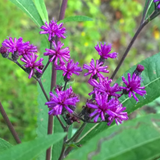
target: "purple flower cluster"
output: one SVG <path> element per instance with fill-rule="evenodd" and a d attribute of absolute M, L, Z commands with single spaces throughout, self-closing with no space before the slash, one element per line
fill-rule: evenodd
<path fill-rule="evenodd" d="M 45 103 L 50 109 L 49 114 L 52 115 L 60 115 L 65 112 L 68 111 L 69 113 L 73 113 L 73 111 L 75 108 L 77 102 L 79 102 L 79 101 L 78 97 L 74 94 L 72 89 L 71 87 L 65 91 L 62 91 L 57 88 L 55 91 L 56 91 L 57 96 L 51 92 L 50 93 L 50 97 L 51 95 L 50 101 Z"/>
<path fill-rule="evenodd" d="M 86 76 L 90 74 L 91 74 L 91 75 L 90 79 L 95 78 L 96 78 L 96 76 L 100 78 L 104 78 L 104 76 L 99 72 L 108 73 L 110 72 L 107 70 L 108 66 L 101 66 L 104 64 L 101 62 L 98 61 L 100 60 L 96 60 L 96 66 L 94 63 L 94 59 L 92 59 L 90 63 L 90 66 L 89 66 L 85 64 L 84 63 L 83 68 L 88 70 L 88 73 L 85 73 L 84 76 Z"/>
<path fill-rule="evenodd" d="M 116 58 L 118 53 L 115 52 L 111 53 L 110 53 L 112 45 L 111 44 L 105 45 L 107 44 L 100 44 L 100 46 L 98 45 L 95 46 L 95 48 L 100 56 L 101 56 L 101 59 L 105 59 L 112 58 L 112 59 Z"/>
<path fill-rule="evenodd" d="M 90 114 L 91 117 L 94 117 L 94 122 L 97 122 L 99 117 L 101 117 L 102 121 L 107 121 L 108 123 L 106 124 L 110 125 L 113 122 L 114 118 L 117 124 L 122 123 L 123 120 L 128 120 L 128 117 L 127 112 L 123 112 L 126 108 L 127 107 L 122 107 L 122 105 L 118 100 L 113 98 L 109 100 L 109 98 L 108 94 L 95 93 L 96 97 L 95 99 L 97 104 L 96 105 L 91 103 L 87 103 L 87 105 L 89 108 L 93 108 L 94 110 L 95 111 Z"/>
<path fill-rule="evenodd" d="M 49 56 L 49 61 L 54 63 L 56 67 L 56 70 L 62 70 L 63 72 L 63 76 L 69 80 L 73 74 L 79 75 L 80 73 L 77 72 L 82 72 L 82 71 L 81 67 L 78 67 L 79 62 L 74 63 L 73 60 L 70 60 L 70 52 L 69 47 L 63 48 L 61 48 L 65 45 L 59 41 L 57 42 L 53 40 L 55 37 L 56 36 L 60 38 L 66 38 L 64 35 L 66 29 L 63 27 L 63 23 L 57 24 L 53 19 L 49 24 L 45 23 L 46 26 L 42 26 L 41 29 L 45 30 L 43 31 L 41 31 L 40 34 L 49 34 L 49 36 L 48 40 L 50 41 L 51 45 L 50 49 L 45 48 L 46 52 L 45 51 L 44 56 Z"/>
<path fill-rule="evenodd" d="M 72 59 L 71 59 L 69 47 L 63 47 L 64 45 L 60 40 L 56 41 L 55 40 L 55 35 L 59 38 L 66 38 L 64 35 L 66 29 L 64 28 L 62 23 L 58 24 L 53 20 L 49 23 L 50 24 L 45 23 L 45 26 L 40 27 L 45 31 L 41 31 L 40 34 L 48 34 L 49 36 L 48 41 L 49 39 L 50 44 L 50 48 L 46 48 L 46 53 L 45 51 L 44 56 L 49 56 L 49 62 L 53 62 L 56 70 L 62 70 L 63 72 L 64 79 L 67 83 L 71 78 L 72 74 L 80 75 L 80 71 L 81 73 L 82 71 L 81 67 L 78 67 L 79 62 L 74 63 Z M 64 87 L 60 87 L 59 87 L 55 89 L 57 96 L 55 95 L 51 92 L 50 93 L 51 98 L 49 102 L 46 102 L 46 104 L 50 109 L 49 114 L 56 115 L 65 114 L 65 115 L 67 117 L 64 117 L 67 123 L 69 123 L 69 124 L 75 120 L 79 121 L 72 115 L 72 114 L 77 102 L 79 102 L 79 101 L 78 97 L 74 94 L 71 87 L 69 89 L 65 90 L 66 85 Z M 64 113 L 67 112 L 65 111 L 70 112 L 66 114 Z M 63 92 L 62 89 L 62 88 L 63 88 Z"/>
<path fill-rule="evenodd" d="M 34 54 L 37 53 L 37 47 L 32 44 L 31 45 L 29 41 L 27 42 L 23 42 L 23 39 L 21 37 L 18 39 L 10 37 L 2 42 L 2 46 L 6 48 L 8 53 L 11 52 L 12 54 L 12 60 L 16 62 L 18 60 L 19 56 L 21 56 L 23 57 L 19 59 L 27 64 L 23 65 L 25 66 L 27 71 L 30 70 L 29 77 L 27 78 L 31 78 L 34 74 L 36 69 L 40 74 L 42 74 L 42 70 L 39 68 L 42 68 L 43 64 L 42 63 L 43 59 L 42 57 L 39 61 L 35 62 L 38 56 L 38 55 Z"/>
<path fill-rule="evenodd" d="M 40 58 L 40 60 L 36 62 L 38 55 L 37 55 L 33 53 L 29 56 L 25 55 L 20 59 L 20 60 L 24 62 L 26 64 L 24 65 L 25 67 L 30 69 L 30 73 L 28 78 L 30 79 L 34 74 L 34 70 L 38 70 L 37 71 L 42 74 L 42 70 L 38 68 L 40 67 L 38 66 L 43 66 L 42 62 L 43 60 L 43 58 Z"/>
<path fill-rule="evenodd" d="M 45 26 L 44 24 L 41 28 L 42 29 L 45 31 L 40 31 L 40 34 L 48 34 L 49 35 L 48 40 L 51 41 L 52 41 L 52 39 L 56 36 L 60 38 L 63 37 L 61 38 L 66 38 L 64 35 L 64 34 L 66 30 L 66 29 L 62 27 L 63 25 L 63 23 L 57 24 L 57 22 L 53 20 L 48 24 L 49 23 L 45 22 Z"/>
<path fill-rule="evenodd" d="M 58 70 L 62 70 L 63 72 L 63 76 L 67 76 L 65 77 L 69 80 L 71 78 L 72 74 L 80 75 L 79 71 L 80 72 L 82 72 L 82 71 L 81 67 L 78 67 L 79 62 L 78 64 L 78 62 L 74 63 L 72 59 L 67 63 L 67 65 L 60 66 L 56 66 L 57 71 Z"/>
<path fill-rule="evenodd" d="M 123 91 L 126 95 L 127 93 L 130 99 L 133 94 L 134 99 L 138 102 L 139 101 L 135 94 L 136 93 L 140 95 L 140 96 L 144 96 L 146 93 L 145 89 L 144 91 L 145 87 L 143 86 L 142 88 L 141 85 L 142 80 L 140 76 L 138 76 L 134 73 L 132 76 L 132 77 L 131 79 L 131 75 L 132 74 L 128 73 L 128 81 L 124 78 L 126 77 L 122 77 L 122 79 L 124 83 L 126 86 L 127 87 L 122 87 L 120 88 L 124 90 Z"/>
<path fill-rule="evenodd" d="M 45 56 L 50 56 L 51 58 L 50 57 L 50 62 L 53 62 L 54 60 L 54 64 L 57 65 L 58 65 L 58 59 L 60 60 L 59 65 L 63 65 L 65 64 L 64 59 L 67 63 L 68 62 L 70 58 L 70 54 L 69 54 L 70 52 L 68 47 L 62 49 L 62 47 L 64 44 L 59 41 L 58 41 L 56 45 L 55 41 L 52 42 L 52 43 L 54 47 L 54 49 L 46 49 L 47 52 L 44 53 Z"/>
<path fill-rule="evenodd" d="M 89 94 L 93 98 L 88 99 L 84 108 L 80 114 L 79 113 L 80 117 L 78 117 L 73 113 L 76 107 L 76 103 L 80 101 L 79 100 L 78 96 L 73 93 L 72 87 L 66 89 L 67 84 L 73 74 L 79 75 L 82 70 L 78 62 L 74 63 L 73 59 L 71 59 L 69 47 L 63 47 L 64 45 L 60 40 L 60 38 L 66 38 L 64 35 L 66 31 L 62 23 L 58 24 L 53 19 L 48 25 L 47 21 L 41 28 L 40 34 L 48 34 L 48 40 L 50 44 L 50 48 L 45 48 L 44 56 L 48 56 L 48 62 L 45 67 L 44 72 L 50 62 L 54 63 L 56 70 L 63 70 L 64 82 L 65 80 L 64 86 L 56 86 L 54 95 L 51 91 L 50 94 L 50 100 L 44 104 L 50 108 L 48 114 L 56 116 L 62 114 L 64 119 L 66 123 L 70 125 L 75 121 L 79 122 L 78 118 L 86 122 L 94 121 L 96 123 L 100 121 L 107 122 L 107 125 L 110 125 L 114 119 L 117 125 L 128 119 L 127 111 L 125 113 L 126 107 L 123 107 L 119 100 L 119 99 L 123 94 L 127 94 L 129 98 L 133 97 L 136 101 L 139 101 L 136 94 L 143 96 L 146 94 L 145 87 L 141 85 L 142 79 L 140 75 L 145 68 L 141 65 L 137 65 L 137 67 L 133 74 L 128 73 L 128 80 L 124 77 L 122 77 L 122 81 L 124 82 L 125 86 L 119 86 L 117 82 L 112 86 L 112 80 L 105 76 L 104 75 L 105 73 L 109 73 L 108 66 L 105 66 L 105 61 L 109 58 L 114 59 L 117 57 L 118 53 L 115 52 L 111 53 L 111 44 L 106 45 L 106 43 L 102 44 L 102 43 L 96 45 L 95 48 L 98 53 L 100 57 L 98 60 L 91 59 L 90 65 L 84 64 L 82 67 L 88 71 L 83 75 L 86 76 L 90 75 L 88 82 L 94 89 Z M 0 51 L 4 57 L 12 60 L 17 63 L 18 58 L 21 56 L 20 60 L 26 64 L 22 65 L 26 68 L 25 69 L 21 66 L 28 74 L 29 72 L 29 78 L 35 76 L 38 78 L 40 78 L 42 74 L 43 64 L 42 65 L 43 58 L 37 61 L 38 56 L 37 54 L 37 47 L 33 45 L 29 42 L 23 42 L 23 39 L 21 37 L 18 39 L 9 37 L 9 39 L 4 40 L 0 49 Z M 12 54 L 12 58 L 8 57 L 10 51 Z M 154 2 L 158 2 L 158 0 L 154 0 Z"/>
<path fill-rule="evenodd" d="M 123 121 L 128 119 L 127 112 L 124 112 L 125 109 L 119 101 L 118 98 L 127 93 L 131 98 L 131 93 L 136 100 L 138 99 L 133 92 L 144 96 L 145 92 L 141 90 L 145 88 L 140 86 L 140 77 L 136 74 L 132 81 L 127 82 L 123 80 L 127 87 L 121 87 L 116 83 L 112 86 L 111 84 L 112 80 L 105 76 L 101 73 L 109 73 L 108 66 L 104 66 L 105 61 L 109 58 L 115 59 L 117 57 L 118 53 L 115 52 L 111 53 L 111 44 L 107 45 L 101 43 L 100 45 L 96 45 L 95 48 L 100 56 L 99 60 L 92 59 L 89 65 L 85 64 L 83 65 L 83 69 L 86 69 L 88 72 L 83 75 L 86 76 L 90 75 L 88 83 L 93 87 L 93 91 L 88 94 L 93 96 L 91 100 L 87 100 L 86 107 L 91 109 L 86 109 L 81 113 L 82 117 L 84 117 L 84 121 L 90 119 L 94 119 L 94 122 L 97 122 L 99 118 L 103 121 L 106 121 L 109 126 L 115 119 L 117 125 Z M 49 24 L 45 23 L 47 25 L 40 28 L 44 30 L 39 33 L 44 34 L 49 34 L 49 40 L 51 45 L 50 49 L 46 49 L 45 56 L 49 56 L 49 61 L 54 63 L 57 70 L 62 70 L 63 72 L 64 79 L 66 83 L 71 79 L 72 74 L 80 75 L 82 71 L 81 67 L 78 67 L 78 62 L 74 63 L 72 59 L 70 61 L 70 52 L 68 47 L 62 48 L 65 45 L 59 41 L 57 42 L 52 39 L 56 36 L 64 38 L 63 34 L 65 30 L 61 25 L 57 25 L 55 21 L 51 21 Z M 63 86 L 61 89 L 56 89 L 57 96 L 50 92 L 51 100 L 45 104 L 50 108 L 49 114 L 55 115 L 64 114 L 64 111 L 68 111 L 70 116 L 69 120 L 70 119 L 74 119 L 72 115 L 73 111 L 71 108 L 75 108 L 76 103 L 80 100 L 75 96 L 70 98 L 70 92 L 71 88 L 65 91 L 66 84 L 64 87 L 64 91 L 62 91 Z M 141 73 L 139 71 L 135 73 Z"/>

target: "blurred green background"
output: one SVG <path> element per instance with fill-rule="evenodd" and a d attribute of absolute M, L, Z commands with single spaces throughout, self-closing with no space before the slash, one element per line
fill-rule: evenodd
<path fill-rule="evenodd" d="M 106 64 L 109 66 L 110 73 L 107 75 L 110 76 L 124 52 L 136 30 L 140 22 L 144 4 L 144 0 L 76 0 L 69 0 L 65 16 L 84 15 L 91 17 L 94 21 L 84 22 L 77 22 L 65 23 L 64 25 L 67 29 L 66 39 L 64 40 L 65 46 L 69 46 L 71 53 L 71 57 L 75 60 L 80 62 L 80 66 L 83 66 L 83 63 L 89 63 L 92 58 L 98 59 L 99 57 L 94 47 L 96 45 L 100 42 L 112 43 L 112 51 L 115 51 L 119 53 L 117 60 L 108 60 Z M 28 75 L 25 73 L 13 63 L 6 59 L 0 57 L 0 99 L 13 125 L 23 141 L 27 141 L 36 138 L 36 116 L 38 112 L 36 96 L 38 95 L 36 82 L 32 79 L 28 80 Z M 18 38 L 23 37 L 24 41 L 29 41 L 39 48 L 42 37 L 39 33 L 39 29 L 24 13 L 8 0 L 1 0 L 0 5 L 0 43 L 10 36 Z M 125 61 L 125 62 L 119 71 L 115 79 L 121 75 L 132 66 L 144 59 L 158 52 L 160 49 L 159 45 L 160 41 L 160 32 L 159 18 L 157 18 L 146 27 L 138 37 Z M 78 106 L 78 111 L 82 105 L 83 105 L 91 90 L 87 84 L 88 77 L 86 78 L 82 76 L 80 77 L 73 76 L 72 85 L 75 92 L 80 95 L 81 101 Z M 45 0 L 50 20 L 53 18 L 58 19 L 60 4 L 60 0 Z M 158 107 L 160 103 L 159 98 L 156 101 L 147 106 L 143 109 L 136 111 L 136 113 L 131 116 L 131 118 L 137 116 L 152 112 L 159 112 Z M 0 113 L 0 137 L 5 139 L 14 144 L 15 142 L 6 125 Z"/>

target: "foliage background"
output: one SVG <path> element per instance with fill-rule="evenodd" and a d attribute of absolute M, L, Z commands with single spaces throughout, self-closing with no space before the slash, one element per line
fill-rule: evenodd
<path fill-rule="evenodd" d="M 79 23 L 75 22 L 64 24 L 67 29 L 67 39 L 64 41 L 65 45 L 70 47 L 72 58 L 80 62 L 81 67 L 85 63 L 89 63 L 92 58 L 99 58 L 94 47 L 99 42 L 112 43 L 113 50 L 119 53 L 118 59 L 114 60 L 110 60 L 107 62 L 110 72 L 109 76 L 115 68 L 118 62 L 122 56 L 136 29 L 141 20 L 140 16 L 145 2 L 141 0 L 118 0 L 77 0 L 75 5 L 75 0 L 70 0 L 68 3 L 68 7 L 66 11 L 66 16 L 81 15 L 85 15 L 90 17 L 94 20 L 90 22 L 81 22 Z M 33 139 L 36 135 L 36 116 L 38 111 L 36 98 L 38 94 L 37 90 L 37 86 L 34 80 L 29 80 L 27 75 L 13 63 L 0 57 L 0 99 L 9 117 L 20 137 L 24 142 Z M 16 37 L 16 38 L 23 37 L 24 41 L 31 41 L 31 43 L 40 47 L 40 42 L 42 38 L 39 34 L 39 30 L 27 16 L 13 4 L 9 1 L 5 0 L 1 0 L 0 11 L 0 24 L 1 22 L 0 31 L 1 34 L 0 39 L 0 43 L 9 36 Z M 160 35 L 159 31 L 160 27 L 158 24 L 160 18 L 156 18 L 153 22 L 146 27 L 139 36 L 126 59 L 116 78 L 120 76 L 131 67 L 147 57 L 151 56 L 159 51 Z M 71 82 L 74 90 L 81 98 L 81 102 L 79 103 L 78 110 L 80 109 L 88 95 L 86 94 L 91 91 L 87 84 L 87 79 L 83 77 L 74 77 Z M 59 0 L 46 0 L 46 4 L 50 19 L 54 18 L 58 20 L 59 9 L 60 7 Z M 160 103 L 160 99 L 158 99 L 144 108 L 133 113 L 130 117 L 140 116 L 144 114 L 153 112 L 154 113 L 159 112 L 158 107 Z M 0 136 L 12 143 L 15 143 L 1 115 L 0 116 Z M 43 53 L 39 53 L 40 56 Z"/>

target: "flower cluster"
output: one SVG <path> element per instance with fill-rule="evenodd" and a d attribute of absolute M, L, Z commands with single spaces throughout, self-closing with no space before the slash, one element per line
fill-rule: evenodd
<path fill-rule="evenodd" d="M 80 75 L 80 71 L 81 73 L 82 71 L 81 67 L 78 66 L 79 62 L 73 63 L 75 62 L 71 59 L 69 47 L 62 47 L 65 45 L 60 41 L 60 38 L 66 38 L 64 35 L 66 29 L 64 28 L 62 23 L 58 24 L 53 20 L 48 24 L 47 21 L 44 26 L 40 28 L 44 30 L 39 32 L 41 33 L 39 34 L 48 34 L 49 36 L 48 40 L 50 44 L 50 48 L 46 48 L 46 53 L 45 51 L 44 56 L 49 56 L 49 62 L 53 62 L 56 70 L 62 70 L 63 72 L 64 79 L 65 83 L 67 83 L 71 78 L 72 74 Z M 51 95 L 50 101 L 45 103 L 47 104 L 50 109 L 49 114 L 56 115 L 56 116 L 61 114 L 65 115 L 64 118 L 66 122 L 66 123 L 70 124 L 74 121 L 78 121 L 78 119 L 72 115 L 73 112 L 75 108 L 76 104 L 79 100 L 77 96 L 73 93 L 72 88 L 66 89 L 66 85 L 63 87 L 57 87 L 55 90 L 57 94 L 52 94 L 54 93 L 50 92 L 50 97 Z M 56 35 L 59 39 L 57 41 L 56 37 Z M 63 92 L 62 89 L 62 88 L 63 88 Z"/>
<path fill-rule="evenodd" d="M 65 112 L 68 111 L 69 113 L 73 113 L 74 110 L 77 102 L 79 102 L 79 101 L 78 97 L 74 94 L 72 89 L 71 87 L 65 91 L 60 90 L 57 88 L 55 89 L 57 96 L 55 95 L 51 92 L 50 93 L 50 97 L 51 95 L 50 101 L 45 103 L 50 109 L 49 114 L 52 115 L 60 115 Z"/>
<path fill-rule="evenodd" d="M 40 74 L 42 74 L 43 63 L 42 65 L 43 58 L 36 62 L 38 55 L 36 55 L 37 51 L 37 47 L 32 44 L 31 45 L 29 41 L 27 42 L 23 42 L 23 39 L 21 37 L 18 39 L 10 37 L 9 38 L 9 39 L 4 40 L 2 43 L 1 52 L 4 58 L 8 57 L 10 52 L 12 53 L 12 56 L 11 60 L 15 61 L 16 63 L 20 56 L 21 57 L 20 60 L 26 63 L 25 64 L 24 66 L 26 67 L 25 70 L 29 73 L 29 77 L 27 78 L 31 78 L 37 71 Z"/>
<path fill-rule="evenodd" d="M 40 31 L 40 34 L 49 34 L 49 38 L 48 39 L 51 45 L 50 44 L 50 49 L 46 48 L 45 50 L 47 51 L 44 53 L 44 56 L 49 56 L 49 61 L 54 63 L 55 67 L 56 65 L 56 70 L 61 70 L 63 71 L 63 75 L 65 78 L 65 80 L 69 80 L 73 74 L 79 75 L 78 71 L 79 72 L 83 72 L 82 71 L 81 67 L 78 67 L 79 62 L 74 63 L 73 60 L 70 60 L 70 52 L 69 47 L 61 48 L 65 45 L 59 41 L 54 41 L 56 35 L 59 38 L 66 38 L 64 35 L 64 34 L 66 30 L 63 26 L 63 23 L 57 24 L 57 22 L 53 20 L 49 23 L 50 24 L 45 23 L 46 26 L 42 26 L 41 29 L 45 30 L 44 31 Z"/>
<path fill-rule="evenodd" d="M 127 111 L 125 112 L 126 108 L 121 103 L 119 99 L 123 94 L 127 94 L 129 98 L 133 97 L 138 103 L 139 100 L 136 95 L 144 96 L 146 94 L 145 87 L 141 85 L 142 79 L 141 74 L 144 69 L 143 65 L 137 65 L 136 70 L 132 74 L 128 73 L 128 80 L 123 75 L 122 80 L 125 86 L 119 86 L 118 82 L 112 85 L 112 79 L 109 79 L 105 74 L 109 73 L 108 66 L 105 65 L 105 61 L 109 58 L 114 59 L 117 57 L 118 53 L 115 52 L 111 53 L 111 44 L 106 45 L 106 43 L 102 44 L 102 43 L 96 45 L 95 49 L 98 53 L 100 57 L 96 60 L 92 59 L 89 65 L 85 64 L 83 65 L 83 69 L 87 70 L 87 73 L 84 73 L 84 77 L 90 75 L 88 82 L 94 89 L 88 94 L 92 97 L 88 99 L 82 111 L 78 115 L 74 112 L 76 108 L 76 104 L 80 101 L 77 95 L 73 92 L 72 87 L 66 89 L 67 84 L 73 74 L 78 75 L 82 72 L 82 68 L 78 66 L 79 64 L 78 62 L 74 63 L 73 59 L 71 59 L 69 47 L 64 47 L 64 44 L 60 40 L 60 38 L 66 38 L 64 35 L 66 31 L 62 23 L 58 24 L 53 19 L 48 25 L 47 21 L 41 28 L 40 34 L 48 34 L 48 40 L 50 44 L 50 48 L 45 48 L 44 56 L 48 56 L 48 61 L 43 71 L 42 70 L 44 66 L 42 63 L 43 58 L 37 61 L 38 56 L 37 54 L 37 47 L 29 42 L 23 42 L 23 39 L 21 37 L 18 39 L 9 37 L 9 39 L 4 40 L 0 49 L 2 56 L 11 60 L 18 64 L 23 69 L 29 74 L 29 78 L 34 77 L 40 78 L 43 73 L 51 61 L 54 65 L 56 70 L 62 70 L 64 79 L 64 86 L 56 86 L 55 90 L 55 94 L 52 92 L 50 92 L 50 100 L 44 104 L 48 106 L 49 110 L 48 114 L 56 116 L 62 115 L 67 124 L 69 125 L 76 121 L 79 122 L 79 118 L 80 119 L 86 122 L 94 121 L 95 123 L 103 121 L 110 125 L 114 119 L 117 125 L 128 119 Z M 17 60 L 21 57 L 20 60 L 25 63 L 22 67 Z M 158 2 L 158 0 L 154 0 L 154 2 Z M 13 54 L 9 57 L 9 53 Z M 45 94 L 47 99 L 47 95 Z"/>
<path fill-rule="evenodd" d="M 63 23 L 57 24 L 57 22 L 53 20 L 50 20 L 52 21 L 48 24 L 46 21 L 44 26 L 41 26 L 41 30 L 42 29 L 45 31 L 40 31 L 40 34 L 48 34 L 49 35 L 48 40 L 51 41 L 52 41 L 52 39 L 56 36 L 60 38 L 63 37 L 61 38 L 66 38 L 64 35 L 64 34 L 66 30 L 64 27 L 62 29 Z"/>
<path fill-rule="evenodd" d="M 126 111 L 125 113 L 126 107 L 123 107 L 119 100 L 120 97 L 124 94 L 128 94 L 130 99 L 132 94 L 136 101 L 139 101 L 135 94 L 136 93 L 143 96 L 147 93 L 142 86 L 141 88 L 141 79 L 140 75 L 144 68 L 140 65 L 134 72 L 131 80 L 129 73 L 128 75 L 128 82 L 123 76 L 122 79 L 126 87 L 119 86 L 117 83 L 111 86 L 112 80 L 105 76 L 104 75 L 105 73 L 109 73 L 108 66 L 105 66 L 105 61 L 109 58 L 115 59 L 117 57 L 118 53 L 115 52 L 111 53 L 111 44 L 106 45 L 101 43 L 95 46 L 95 48 L 98 53 L 100 57 L 98 60 L 91 59 L 90 65 L 84 64 L 82 69 L 86 69 L 88 72 L 83 75 L 86 76 L 90 75 L 88 82 L 93 88 L 93 91 L 88 94 L 93 96 L 92 98 L 87 100 L 86 104 L 81 113 L 79 114 L 81 119 L 85 121 L 91 121 L 93 118 L 95 123 L 100 119 L 100 121 L 105 121 L 109 126 L 114 120 L 117 124 L 121 123 L 129 118 Z M 70 54 L 69 47 L 63 48 L 64 44 L 59 41 L 55 41 L 55 36 L 65 38 L 64 34 L 66 29 L 62 27 L 62 23 L 58 25 L 53 19 L 49 24 L 45 23 L 46 26 L 41 27 L 44 31 L 39 32 L 42 34 L 50 34 L 48 39 L 51 45 L 49 49 L 46 49 L 45 56 L 49 56 L 49 61 L 54 63 L 56 70 L 62 70 L 64 78 L 65 83 L 64 87 L 60 87 L 59 89 L 56 89 L 56 95 L 51 92 L 50 94 L 51 98 L 49 102 L 46 103 L 50 109 L 49 114 L 56 115 L 65 114 L 66 111 L 67 113 L 65 118 L 66 122 L 70 124 L 75 119 L 73 110 L 75 109 L 75 105 L 79 100 L 76 95 L 70 97 L 70 92 L 71 88 L 65 91 L 66 84 L 71 78 L 72 74 L 80 75 L 82 71 L 81 67 L 78 67 L 78 62 L 74 63 L 72 59 L 70 59 Z"/>

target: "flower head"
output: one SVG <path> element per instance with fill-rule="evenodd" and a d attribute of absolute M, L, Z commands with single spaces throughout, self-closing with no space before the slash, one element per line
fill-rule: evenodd
<path fill-rule="evenodd" d="M 26 46 L 23 50 L 19 51 L 19 55 L 23 55 L 21 56 L 27 55 L 31 55 L 31 53 L 37 53 L 37 47 L 32 44 L 30 44 L 26 45 Z"/>
<path fill-rule="evenodd" d="M 109 73 L 108 69 L 107 71 L 108 66 L 102 66 L 103 64 L 101 61 L 99 64 L 99 60 L 96 60 L 96 64 L 95 66 L 94 59 L 92 59 L 90 63 L 90 66 L 89 66 L 85 64 L 84 63 L 83 68 L 88 70 L 88 73 L 85 73 L 84 76 L 86 76 L 90 74 L 91 74 L 91 78 L 93 78 L 93 76 L 98 76 L 100 78 L 104 78 L 104 76 L 99 72 Z"/>
<path fill-rule="evenodd" d="M 59 41 L 58 40 L 57 44 L 53 41 L 52 43 L 54 47 L 54 49 L 46 49 L 46 53 L 45 51 L 44 55 L 47 56 L 49 55 L 51 57 L 50 60 L 51 63 L 54 59 L 54 64 L 57 65 L 58 65 L 58 58 L 60 61 L 59 65 L 63 65 L 65 64 L 64 60 L 68 62 L 70 58 L 70 54 L 69 54 L 70 52 L 68 47 L 62 49 L 62 45 L 63 46 L 65 45 Z"/>
<path fill-rule="evenodd" d="M 100 56 L 101 56 L 101 60 L 102 59 L 114 58 L 112 59 L 116 58 L 118 53 L 114 52 L 109 54 L 109 53 L 111 50 L 112 45 L 110 44 L 106 45 L 104 42 L 104 46 L 101 42 L 100 46 L 98 45 L 95 46 L 95 48 Z"/>
<path fill-rule="evenodd" d="M 42 64 L 43 58 L 40 58 L 40 60 L 36 62 L 38 55 L 37 55 L 33 53 L 31 53 L 31 56 L 24 55 L 24 57 L 20 59 L 22 61 L 26 63 L 24 66 L 25 66 L 25 67 L 30 69 L 30 73 L 28 78 L 30 79 L 34 74 L 34 69 L 38 71 L 36 72 L 42 73 L 42 70 L 38 68 L 44 65 Z"/>
<path fill-rule="evenodd" d="M 131 76 L 131 75 L 132 74 L 128 73 L 128 81 L 124 78 L 126 77 L 122 77 L 122 79 L 124 83 L 126 86 L 127 87 L 121 87 L 123 90 L 124 94 L 128 94 L 129 98 L 131 98 L 132 94 L 134 98 L 136 101 L 139 101 L 135 94 L 136 93 L 142 96 L 144 96 L 146 94 L 145 87 L 141 87 L 141 77 L 137 76 L 135 73 L 132 75 L 132 79 Z"/>
<path fill-rule="evenodd" d="M 103 120 L 101 121 L 107 121 L 109 126 L 112 122 L 114 118 L 117 124 L 120 123 L 122 123 L 123 120 L 127 120 L 128 119 L 127 112 L 123 112 L 126 108 L 121 106 L 123 105 L 119 103 L 119 101 L 113 98 L 109 100 L 107 94 L 105 94 L 95 93 L 96 97 L 95 99 L 97 103 L 97 105 L 92 103 L 87 103 L 87 105 L 90 109 L 91 108 L 95 109 L 93 113 L 90 114 L 90 117 L 94 117 L 94 122 L 97 122 L 99 117 Z"/>
<path fill-rule="evenodd" d="M 108 114 L 107 118 L 108 116 L 108 121 L 107 125 L 110 125 L 113 121 L 115 119 L 117 125 L 121 124 L 123 122 L 121 121 L 128 120 L 128 117 L 127 112 L 122 112 L 127 109 L 125 108 L 127 107 L 122 107 L 122 104 L 118 103 L 113 106 L 111 108 L 110 106 L 107 112 L 106 113 Z"/>
<path fill-rule="evenodd" d="M 24 50 L 25 47 L 28 46 L 29 42 L 27 42 L 23 43 L 23 38 L 20 37 L 19 39 L 14 38 L 13 40 L 12 37 L 9 37 L 9 40 L 7 39 L 2 42 L 2 45 L 8 49 L 8 52 L 12 52 L 13 55 L 15 53 L 13 52 L 18 52 L 18 53 Z"/>
<path fill-rule="evenodd" d="M 70 62 L 67 63 L 67 65 L 60 66 L 56 66 L 56 69 L 59 70 L 63 70 L 63 76 L 66 76 L 67 79 L 70 79 L 73 73 L 74 74 L 79 75 L 80 73 L 78 72 L 82 72 L 82 71 L 81 67 L 78 67 L 78 64 L 80 63 L 76 62 L 75 64 L 71 58 Z"/>
<path fill-rule="evenodd" d="M 95 88 L 94 89 L 91 93 L 88 94 L 90 95 L 94 93 L 99 92 L 105 94 L 107 94 L 109 96 L 113 96 L 118 98 L 119 96 L 120 98 L 120 94 L 116 93 L 117 92 L 121 91 L 121 89 L 117 83 L 115 83 L 112 87 L 111 85 L 112 79 L 108 80 L 108 78 L 103 78 L 105 79 L 101 79 L 99 83 L 97 80 L 93 79 L 90 80 L 89 83 L 91 85 Z"/>
<path fill-rule="evenodd" d="M 75 107 L 76 103 L 80 101 L 79 100 L 78 97 L 74 94 L 72 89 L 71 87 L 65 91 L 61 91 L 57 89 L 56 92 L 57 96 L 55 95 L 51 92 L 50 93 L 51 98 L 50 101 L 45 103 L 45 105 L 49 105 L 47 106 L 51 109 L 48 113 L 51 115 L 58 115 L 62 114 L 62 111 L 68 111 L 69 113 L 73 113 L 73 112 L 72 108 Z"/>
<path fill-rule="evenodd" d="M 64 23 L 57 24 L 57 22 L 53 20 L 50 20 L 52 21 L 48 24 L 49 23 L 45 22 L 45 25 L 41 26 L 41 30 L 42 29 L 45 31 L 40 31 L 40 34 L 49 34 L 49 38 L 48 39 L 49 41 L 53 39 L 52 38 L 56 36 L 60 38 L 62 37 L 63 38 L 67 38 L 62 34 L 64 34 L 66 30 L 63 26 L 62 28 L 63 24 Z"/>

